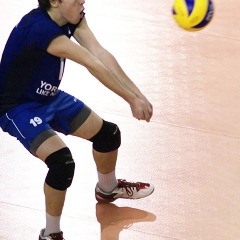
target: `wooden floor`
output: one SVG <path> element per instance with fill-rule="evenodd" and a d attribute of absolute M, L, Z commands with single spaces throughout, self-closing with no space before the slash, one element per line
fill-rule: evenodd
<path fill-rule="evenodd" d="M 154 105 L 154 115 L 150 123 L 140 122 L 132 118 L 129 106 L 121 99 L 102 86 L 83 68 L 69 61 L 67 65 L 61 88 L 81 99 L 105 119 L 117 123 L 122 130 L 122 141 L 117 168 L 117 177 L 135 181 L 149 181 L 155 185 L 155 191 L 150 197 L 139 200 L 120 200 L 108 205 L 97 205 L 94 196 L 94 190 L 97 179 L 96 170 L 91 154 L 91 143 L 71 137 L 61 136 L 72 151 L 76 164 L 76 173 L 72 186 L 69 190 L 62 218 L 62 228 L 66 240 L 136 240 L 240 240 L 240 82 L 240 39 L 239 16 L 240 2 L 235 0 L 215 0 L 215 14 L 212 22 L 204 31 L 191 33 L 178 28 L 172 19 L 171 12 L 171 0 L 150 0 L 146 1 L 128 0 L 117 1 L 107 0 L 96 1 L 86 0 L 86 10 L 88 23 L 99 40 L 117 59 L 127 73 Z M 38 239 L 39 230 L 45 225 L 44 199 L 42 188 L 47 169 L 43 163 L 29 154 L 17 141 L 1 131 L 0 136 L 0 240 Z M 37 6 L 37 1 L 24 0 L 20 1 L 12 0 L 7 2 L 0 0 L 1 26 L 0 48 L 1 52 L 12 28 L 26 12 Z"/>

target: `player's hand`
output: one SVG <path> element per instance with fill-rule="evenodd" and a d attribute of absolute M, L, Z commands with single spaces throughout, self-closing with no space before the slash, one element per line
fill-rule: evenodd
<path fill-rule="evenodd" d="M 153 114 L 153 109 L 152 104 L 146 99 L 147 98 L 143 96 L 140 98 L 136 97 L 132 103 L 130 105 L 133 116 L 134 117 L 139 120 L 144 120 L 148 122 L 149 122 Z"/>

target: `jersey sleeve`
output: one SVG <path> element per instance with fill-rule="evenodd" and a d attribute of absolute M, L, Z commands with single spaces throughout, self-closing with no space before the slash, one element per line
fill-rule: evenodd
<path fill-rule="evenodd" d="M 34 24 L 33 31 L 34 41 L 35 45 L 41 49 L 46 50 L 52 40 L 59 36 L 64 35 L 63 31 L 61 29 L 55 22 L 49 20 L 45 20 Z"/>

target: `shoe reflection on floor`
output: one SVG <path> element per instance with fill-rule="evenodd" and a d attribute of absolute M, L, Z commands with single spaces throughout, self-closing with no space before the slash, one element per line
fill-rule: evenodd
<path fill-rule="evenodd" d="M 101 240 L 117 240 L 119 239 L 119 235 L 122 230 L 130 228 L 134 223 L 145 222 L 153 222 L 156 220 L 156 216 L 153 214 L 146 211 L 134 208 L 128 207 L 119 207 L 114 204 L 101 204 L 97 203 L 96 206 L 96 216 L 97 220 L 100 224 L 101 230 Z"/>

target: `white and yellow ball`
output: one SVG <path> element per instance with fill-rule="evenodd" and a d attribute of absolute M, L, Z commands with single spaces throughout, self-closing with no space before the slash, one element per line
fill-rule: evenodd
<path fill-rule="evenodd" d="M 213 1 L 209 0 L 175 0 L 172 11 L 173 15 L 174 18 L 178 25 L 183 28 L 190 31 L 196 31 L 200 30 L 204 28 L 209 24 L 212 19 L 214 11 Z"/>

